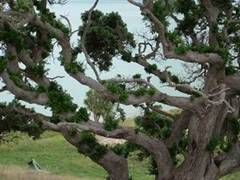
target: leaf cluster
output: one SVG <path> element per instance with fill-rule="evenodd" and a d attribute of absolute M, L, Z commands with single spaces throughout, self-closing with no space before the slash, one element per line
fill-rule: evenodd
<path fill-rule="evenodd" d="M 126 24 L 123 21 L 120 15 L 116 12 L 112 12 L 104 15 L 101 11 L 96 10 L 92 12 L 91 25 L 87 33 L 85 41 L 85 46 L 89 55 L 93 59 L 94 63 L 98 66 L 101 71 L 108 71 L 112 63 L 112 58 L 121 53 L 124 60 L 129 61 L 130 57 L 130 51 L 126 49 L 128 46 L 135 47 L 135 42 L 132 33 L 128 32 Z M 84 12 L 82 16 L 83 25 L 79 27 L 79 36 L 83 36 L 84 31 L 87 25 L 88 12 Z"/>

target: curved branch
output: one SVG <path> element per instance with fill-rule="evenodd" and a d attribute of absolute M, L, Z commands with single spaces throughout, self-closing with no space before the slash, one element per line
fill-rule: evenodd
<path fill-rule="evenodd" d="M 111 180 L 128 180 L 128 169 L 127 160 L 123 157 L 116 154 L 112 151 L 103 146 L 96 142 L 95 143 L 96 146 L 102 146 L 102 148 L 106 151 L 102 153 L 100 157 L 96 158 L 92 156 L 92 154 L 88 151 L 92 150 L 89 144 L 83 141 L 82 140 L 81 132 L 89 129 L 85 128 L 77 128 L 70 123 L 64 123 L 54 124 L 50 122 L 49 121 L 49 117 L 43 115 L 18 106 L 12 106 L 7 108 L 11 108 L 13 112 L 19 113 L 42 124 L 42 128 L 46 130 L 50 130 L 55 131 L 63 135 L 66 140 L 78 149 L 78 151 L 84 154 L 90 158 L 96 163 L 103 167 L 109 174 Z M 75 129 L 76 129 L 76 133 L 73 135 L 70 133 Z M 0 110 L 4 109 L 1 105 Z"/>
<path fill-rule="evenodd" d="M 16 85 L 15 84 L 10 78 L 6 70 L 0 74 L 1 78 L 2 76 L 3 81 L 6 85 L 8 90 L 16 96 L 16 97 L 21 99 L 30 103 L 36 103 L 42 105 L 44 105 L 48 103 L 48 96 L 44 93 L 38 93 L 29 91 L 22 89 Z"/>
<path fill-rule="evenodd" d="M 137 97 L 133 95 L 129 95 L 128 99 L 124 102 L 121 103 L 128 105 L 139 104 L 146 102 L 160 102 L 165 103 L 169 105 L 176 106 L 180 108 L 188 108 L 191 106 L 191 102 L 190 98 L 184 97 L 180 97 L 168 96 L 168 95 L 161 92 L 157 92 L 152 96 L 146 95 L 141 97 Z M 41 28 L 42 29 L 47 31 L 52 34 L 54 34 L 56 38 L 59 42 L 62 47 L 62 52 L 64 59 L 64 64 L 68 64 L 71 63 L 72 57 L 72 49 L 71 47 L 69 38 L 64 35 L 64 33 L 50 25 L 49 23 L 43 22 L 38 18 L 34 16 L 30 22 L 30 23 Z M 84 85 L 86 85 L 95 90 L 106 98 L 110 100 L 118 101 L 119 99 L 119 95 L 111 93 L 110 91 L 106 89 L 106 87 L 101 84 L 97 81 L 89 77 L 82 73 L 79 72 L 75 74 L 69 73 L 70 77 L 71 76 L 79 82 Z"/>
<path fill-rule="evenodd" d="M 172 161 L 168 150 L 164 143 L 158 139 L 151 137 L 148 136 L 140 132 L 136 132 L 134 129 L 127 127 L 120 127 L 112 131 L 106 131 L 102 126 L 100 123 L 91 121 L 87 121 L 89 122 L 79 124 L 71 123 L 60 123 L 59 126 L 64 126 L 68 125 L 76 128 L 84 130 L 88 130 L 96 134 L 104 137 L 120 139 L 124 139 L 134 144 L 136 144 L 142 147 L 152 154 L 156 161 L 158 168 L 160 171 L 159 173 L 161 176 L 166 178 L 169 177 L 172 167 Z"/>
<path fill-rule="evenodd" d="M 85 46 L 86 37 L 89 30 L 92 22 L 91 18 L 93 10 L 94 10 L 97 5 L 99 0 L 96 0 L 94 4 L 90 9 L 88 12 L 88 18 L 86 26 L 86 28 L 85 28 L 82 36 L 80 46 L 81 44 L 82 49 L 88 64 L 89 64 L 95 74 L 96 77 L 99 82 L 100 80 L 100 78 L 98 73 L 94 65 L 91 60 L 89 55 Z"/>
<path fill-rule="evenodd" d="M 240 169 L 240 143 L 238 143 L 240 142 L 236 143 L 230 152 L 225 155 L 222 161 L 219 166 L 219 177 L 221 177 L 226 175 L 230 173 Z"/>
<path fill-rule="evenodd" d="M 216 53 L 212 53 L 206 54 L 190 51 L 189 50 L 186 54 L 180 55 L 176 54 L 174 51 L 172 43 L 170 42 L 166 36 L 166 31 L 165 27 L 161 21 L 153 14 L 151 10 L 148 6 L 141 3 L 137 2 L 133 0 L 128 0 L 130 3 L 138 7 L 139 7 L 143 14 L 145 14 L 153 24 L 155 27 L 159 35 L 159 40 L 161 41 L 163 49 L 164 56 L 167 58 L 172 59 L 178 59 L 185 62 L 197 63 L 202 64 L 209 63 L 214 65 L 218 65 L 218 64 L 222 65 L 225 63 L 224 62 L 221 57 L 217 54 Z"/>

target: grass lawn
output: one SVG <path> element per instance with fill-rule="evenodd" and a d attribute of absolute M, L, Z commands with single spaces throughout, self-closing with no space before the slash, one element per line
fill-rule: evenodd
<path fill-rule="evenodd" d="M 66 175 L 64 180 L 74 180 L 78 179 L 83 180 L 104 180 L 107 175 L 104 169 L 103 169 L 88 158 L 78 153 L 76 149 L 64 140 L 61 136 L 54 133 L 45 133 L 41 139 L 35 141 L 31 139 L 25 135 L 21 135 L 17 141 L 13 143 L 4 144 L 0 144 L 0 180 L 2 180 L 1 177 L 3 177 L 4 173 L 13 174 L 18 172 L 25 177 L 27 173 L 29 177 L 35 175 L 31 173 L 27 172 L 27 163 L 32 159 L 34 159 L 41 165 L 42 169 L 50 172 L 56 175 Z M 138 161 L 133 154 L 129 159 L 129 165 L 130 173 L 134 180 L 154 180 L 153 176 L 148 175 L 148 171 L 147 169 L 148 165 L 147 161 L 142 162 Z M 240 173 L 235 173 L 224 178 L 221 180 L 236 180 L 240 179 Z M 41 179 L 53 180 L 51 176 L 45 176 Z M 4 178 L 4 180 L 11 180 L 16 178 Z M 60 176 L 56 176 L 56 180 L 60 180 Z M 34 178 L 28 180 L 35 180 Z M 38 174 L 36 177 L 40 177 Z M 76 178 L 69 178 L 74 177 Z"/>
<path fill-rule="evenodd" d="M 107 175 L 104 169 L 103 169 L 88 158 L 78 153 L 76 149 L 63 139 L 60 135 L 48 133 L 43 135 L 44 137 L 38 140 L 32 140 L 26 136 L 21 136 L 21 139 L 14 143 L 4 144 L 0 145 L 0 165 L 9 166 L 15 165 L 16 166 L 20 166 L 27 169 L 27 164 L 31 159 L 35 159 L 40 165 L 43 169 L 57 175 L 68 175 L 86 179 L 87 177 L 90 180 L 103 180 Z M 131 157 L 129 161 L 129 166 L 130 172 L 134 180 L 154 180 L 153 176 L 147 175 L 147 162 L 136 162 L 136 158 Z"/>

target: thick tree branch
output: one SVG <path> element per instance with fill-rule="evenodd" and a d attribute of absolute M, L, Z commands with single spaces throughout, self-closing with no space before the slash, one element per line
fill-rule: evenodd
<path fill-rule="evenodd" d="M 240 166 L 240 144 L 239 142 L 235 144 L 230 152 L 225 155 L 222 161 L 219 166 L 219 173 L 220 171 L 219 175 L 220 177 L 225 176 L 225 175 L 233 172 L 237 170 L 239 170 Z"/>
<path fill-rule="evenodd" d="M 212 4 L 211 0 L 201 0 L 202 3 L 206 9 L 206 16 L 208 21 L 209 27 L 209 44 L 211 45 L 215 45 L 219 44 L 217 42 L 216 32 L 215 34 L 214 29 L 217 23 L 217 19 L 220 12 L 220 11 L 217 7 Z"/>
<path fill-rule="evenodd" d="M 189 50 L 186 54 L 180 55 L 176 54 L 174 51 L 174 47 L 171 43 L 166 36 L 166 31 L 164 26 L 160 20 L 152 13 L 148 6 L 145 6 L 144 4 L 137 2 L 133 0 L 128 0 L 130 3 L 140 8 L 140 9 L 149 19 L 152 22 L 156 29 L 159 35 L 160 42 L 162 43 L 163 51 L 164 56 L 169 59 L 177 59 L 186 62 L 197 63 L 202 64 L 209 63 L 214 65 L 223 64 L 224 64 L 224 62 L 218 54 L 214 53 L 201 53 L 190 51 Z"/>
<path fill-rule="evenodd" d="M 94 4 L 87 13 L 88 13 L 88 18 L 87 22 L 86 27 L 84 30 L 81 40 L 80 44 L 82 48 L 82 50 L 87 61 L 87 62 L 92 69 L 95 74 L 97 80 L 100 81 L 100 79 L 99 75 L 95 66 L 91 60 L 90 56 L 89 55 L 85 46 L 86 37 L 89 30 L 92 22 L 91 18 L 93 11 L 96 7 L 98 3 L 99 0 L 96 0 Z"/>
<path fill-rule="evenodd" d="M 190 98 L 169 96 L 163 93 L 159 92 L 158 92 L 154 94 L 156 95 L 151 96 L 145 95 L 147 96 L 137 97 L 133 95 L 130 95 L 128 99 L 124 102 L 123 103 L 127 105 L 136 104 L 140 104 L 146 102 L 155 102 L 153 101 L 161 102 L 161 101 L 169 105 L 176 106 L 180 108 L 189 108 L 189 106 L 191 106 Z M 39 18 L 35 17 L 34 16 L 30 22 L 30 23 L 41 28 L 42 29 L 47 31 L 52 34 L 54 34 L 57 39 L 62 47 L 62 53 L 64 60 L 64 62 L 66 65 L 71 63 L 72 57 L 72 51 L 69 38 L 64 35 L 64 33 L 47 23 L 43 23 Z M 105 97 L 110 100 L 117 100 L 118 102 L 118 95 L 114 94 L 109 91 L 101 84 L 95 80 L 79 72 L 80 73 L 73 74 L 69 73 L 70 75 L 82 84 L 86 85 L 95 90 L 101 94 Z M 27 16 L 31 16 L 29 13 Z"/>
<path fill-rule="evenodd" d="M 123 139 L 127 140 L 132 143 L 140 146 L 147 150 L 147 151 L 153 155 L 159 168 L 162 171 L 158 173 L 160 173 L 162 177 L 168 177 L 172 167 L 172 163 L 170 155 L 164 143 L 159 140 L 155 138 L 149 137 L 146 135 L 140 132 L 136 132 L 134 129 L 126 127 L 120 127 L 112 131 L 108 131 L 104 130 L 101 124 L 97 122 L 89 121 L 88 122 L 79 124 L 71 123 L 60 123 L 59 126 L 65 127 L 66 125 L 77 128 L 78 129 L 84 130 L 88 130 L 98 135 L 110 138 Z"/>
<path fill-rule="evenodd" d="M 2 77 L 3 81 L 6 85 L 8 90 L 12 93 L 18 98 L 28 102 L 30 103 L 34 103 L 38 104 L 43 105 L 47 104 L 48 100 L 48 96 L 44 93 L 38 93 L 25 90 L 19 87 L 10 79 L 9 75 L 5 69 L 4 73 L 3 71 L 0 76 Z"/>

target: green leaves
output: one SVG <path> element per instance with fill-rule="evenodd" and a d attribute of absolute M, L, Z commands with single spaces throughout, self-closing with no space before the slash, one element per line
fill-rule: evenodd
<path fill-rule="evenodd" d="M 41 77 L 39 78 L 43 77 L 43 75 L 48 71 L 46 70 L 45 69 L 44 63 L 39 63 L 41 64 L 37 64 L 36 66 L 30 68 L 29 66 L 28 71 L 30 71 L 31 74 L 37 77 Z"/>
<path fill-rule="evenodd" d="M 29 0 L 17 0 L 17 3 L 15 8 L 19 10 L 26 11 L 24 10 L 29 10 L 30 6 L 31 5 Z"/>
<path fill-rule="evenodd" d="M 87 33 L 85 41 L 85 46 L 89 55 L 94 61 L 95 64 L 99 67 L 100 71 L 108 71 L 112 64 L 112 58 L 117 55 L 122 55 L 123 60 L 130 62 L 131 57 L 131 53 L 128 47 L 135 47 L 135 42 L 132 34 L 128 32 L 126 25 L 123 21 L 121 17 L 118 13 L 114 12 L 108 14 L 104 14 L 96 9 L 92 14 L 92 22 L 89 30 Z M 83 36 L 83 33 L 86 27 L 88 12 L 82 14 L 82 19 L 84 24 L 79 29 L 79 36 Z"/>
<path fill-rule="evenodd" d="M 39 138 L 42 133 L 43 133 L 42 124 L 35 121 L 33 120 L 36 120 L 31 117 L 31 118 L 21 113 L 19 113 L 13 110 L 12 106 L 22 106 L 15 102 L 11 102 L 13 103 L 5 104 L 1 103 L 0 106 L 1 109 L 0 114 L 0 122 L 1 120 L 0 127 L 0 134 L 2 133 L 6 133 L 12 131 L 19 131 L 23 132 L 28 133 L 28 135 L 34 138 Z M 23 108 L 24 108 L 24 106 L 20 107 Z"/>
<path fill-rule="evenodd" d="M 148 73 L 152 73 L 152 72 L 157 70 L 157 65 L 155 64 L 151 64 L 153 65 L 150 65 L 147 67 L 143 69 Z"/>
<path fill-rule="evenodd" d="M 134 76 L 133 74 L 133 79 L 140 79 L 141 78 L 141 74 L 135 74 Z"/>
<path fill-rule="evenodd" d="M 83 122 L 87 122 L 89 119 L 89 113 L 88 113 L 86 108 L 81 107 L 77 112 L 69 121 L 72 122 L 77 122 L 75 123 Z"/>
<path fill-rule="evenodd" d="M 4 26 L 4 30 L 2 31 L 0 31 L 0 40 L 13 45 L 16 47 L 17 51 L 19 51 L 23 49 L 27 49 L 28 48 L 28 44 L 26 43 L 22 34 L 21 34 L 10 26 L 9 24 L 5 23 Z"/>
<path fill-rule="evenodd" d="M 171 126 L 172 122 L 169 119 L 162 115 L 158 113 L 154 112 L 145 112 L 144 116 L 140 116 L 135 119 L 135 122 L 138 128 L 142 131 L 150 135 L 155 137 L 159 137 L 164 139 L 168 137 L 169 137 L 171 130 Z"/>
<path fill-rule="evenodd" d="M 175 48 L 175 53 L 179 55 L 185 54 L 190 48 L 188 48 L 190 47 L 184 44 L 179 44 L 181 45 L 177 45 L 179 46 Z"/>
<path fill-rule="evenodd" d="M 119 120 L 114 118 L 114 116 L 109 115 L 105 117 L 104 120 L 104 129 L 108 131 L 111 131 L 117 128 L 119 121 Z"/>
<path fill-rule="evenodd" d="M 146 91 L 147 92 L 145 87 L 140 87 L 140 88 L 135 91 L 134 90 L 134 95 L 138 96 L 142 96 L 145 95 Z"/>
<path fill-rule="evenodd" d="M 122 102 L 126 101 L 128 98 L 128 91 L 127 93 L 126 88 L 124 84 L 121 84 L 113 82 L 107 82 L 106 84 L 106 88 L 113 93 L 119 95 L 119 101 Z"/>
<path fill-rule="evenodd" d="M 164 1 L 158 0 L 154 2 L 153 7 L 153 13 L 166 27 L 169 24 L 167 20 L 167 18 L 169 14 L 169 9 Z"/>
<path fill-rule="evenodd" d="M 1 73 L 5 70 L 7 63 L 7 62 L 4 56 L 0 56 L 0 73 Z"/>
<path fill-rule="evenodd" d="M 131 51 L 127 50 L 126 51 L 122 51 L 121 55 L 122 53 L 122 60 L 127 62 L 131 62 L 132 58 L 132 54 Z"/>
<path fill-rule="evenodd" d="M 72 98 L 70 95 L 63 91 L 62 87 L 60 86 L 55 82 L 51 82 L 51 83 L 47 91 L 49 98 L 48 106 L 52 109 L 53 113 L 57 113 L 70 112 L 75 112 L 77 105 L 72 102 Z"/>
<path fill-rule="evenodd" d="M 228 152 L 232 146 L 230 139 L 226 136 L 213 136 L 210 141 L 206 148 L 208 151 L 213 153 L 216 154 L 223 152 Z"/>
<path fill-rule="evenodd" d="M 127 143 L 121 144 L 117 144 L 111 148 L 115 153 L 124 157 L 127 158 L 130 153 L 138 149 L 137 145 L 126 142 Z"/>
<path fill-rule="evenodd" d="M 83 67 L 83 63 L 74 61 L 68 64 L 65 64 L 65 68 L 67 72 L 74 74 L 77 74 L 79 72 L 84 73 L 84 71 L 85 71 Z"/>
<path fill-rule="evenodd" d="M 92 159 L 96 161 L 100 160 L 106 153 L 107 152 L 107 148 L 105 146 L 98 144 L 96 139 L 94 135 L 91 132 L 87 131 L 82 131 L 79 138 L 80 138 L 79 147 L 80 145 L 79 151 L 90 157 Z M 88 145 L 85 147 L 85 151 L 80 150 L 82 149 L 81 146 L 85 144 L 86 145 Z"/>

